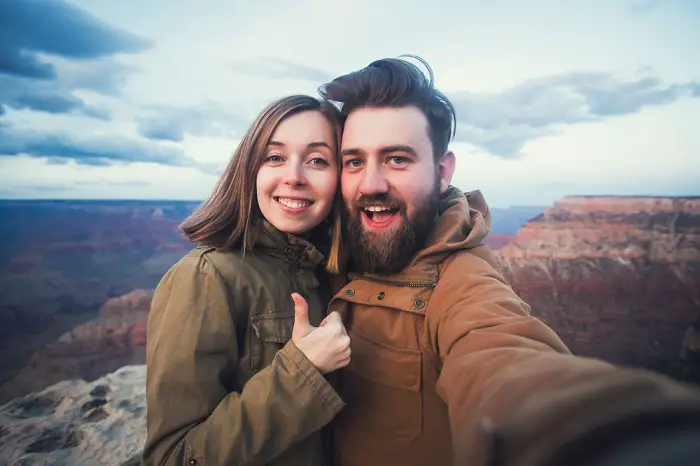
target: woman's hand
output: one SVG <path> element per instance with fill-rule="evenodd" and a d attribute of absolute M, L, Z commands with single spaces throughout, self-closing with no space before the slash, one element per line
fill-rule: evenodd
<path fill-rule="evenodd" d="M 340 315 L 336 312 L 329 314 L 317 328 L 309 323 L 307 303 L 301 295 L 295 293 L 291 295 L 295 305 L 295 320 L 292 335 L 292 341 L 314 366 L 323 374 L 339 369 L 348 365 L 350 361 L 350 341 Z"/>

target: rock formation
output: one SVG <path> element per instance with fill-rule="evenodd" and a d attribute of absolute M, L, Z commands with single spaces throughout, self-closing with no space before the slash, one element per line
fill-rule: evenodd
<path fill-rule="evenodd" d="M 54 341 L 36 352 L 29 361 L 28 365 L 13 378 L 0 387 L 0 403 L 30 392 L 38 391 L 59 381 L 80 378 L 90 381 L 126 365 L 145 363 L 146 326 L 153 290 L 134 290 L 128 294 L 107 300 L 101 308 L 96 318 L 77 326 Z"/>
<path fill-rule="evenodd" d="M 674 371 L 684 330 L 700 313 L 700 198 L 606 197 L 568 197 L 556 203 L 541 215 L 526 223 L 507 244 L 495 252 L 511 285 L 532 307 L 533 313 L 553 327 L 575 353 L 602 358 L 615 363 L 638 366 L 669 372 Z"/>
<path fill-rule="evenodd" d="M 137 466 L 146 437 L 145 365 L 124 367 L 92 382 L 77 380 L 62 381 L 43 390 L 13 400 L 0 408 L 0 457 L 6 465 L 107 466 Z"/>
<path fill-rule="evenodd" d="M 0 385 L 15 376 L 35 352 L 77 326 L 94 318 L 105 300 L 139 288 L 146 289 L 154 288 L 166 270 L 192 247 L 178 229 L 178 225 L 198 204 L 193 202 L 165 201 L 74 201 L 0 201 L 0 217 L 11 220 L 0 224 L 0 307 Z"/>

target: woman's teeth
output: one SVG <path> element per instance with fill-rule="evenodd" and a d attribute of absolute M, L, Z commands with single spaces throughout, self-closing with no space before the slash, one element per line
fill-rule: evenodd
<path fill-rule="evenodd" d="M 278 202 L 283 205 L 290 208 L 297 209 L 304 208 L 309 206 L 313 203 L 309 201 L 298 200 L 294 199 L 278 198 Z"/>

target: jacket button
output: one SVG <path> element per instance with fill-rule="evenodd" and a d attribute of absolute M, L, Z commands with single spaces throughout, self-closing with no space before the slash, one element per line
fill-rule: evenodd
<path fill-rule="evenodd" d="M 385 293 L 384 292 L 380 292 L 377 297 L 379 301 L 380 300 L 383 300 L 385 296 Z"/>
<path fill-rule="evenodd" d="M 414 304 L 416 308 L 421 309 L 425 306 L 425 304 L 424 300 L 420 299 L 416 299 Z"/>
<path fill-rule="evenodd" d="M 346 293 L 347 296 L 353 296 L 355 293 L 355 291 L 351 288 L 347 290 Z"/>
<path fill-rule="evenodd" d="M 191 466 L 194 466 L 198 464 L 198 462 L 196 458 L 191 458 L 188 460 L 188 464 Z"/>

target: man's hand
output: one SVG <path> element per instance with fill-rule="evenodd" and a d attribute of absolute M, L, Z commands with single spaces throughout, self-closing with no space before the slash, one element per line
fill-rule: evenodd
<path fill-rule="evenodd" d="M 295 320 L 292 335 L 292 341 L 314 366 L 323 374 L 339 369 L 348 365 L 350 361 L 350 339 L 347 334 L 340 315 L 336 312 L 329 314 L 317 328 L 309 323 L 307 303 L 301 295 L 295 293 L 291 295 L 295 305 Z"/>

